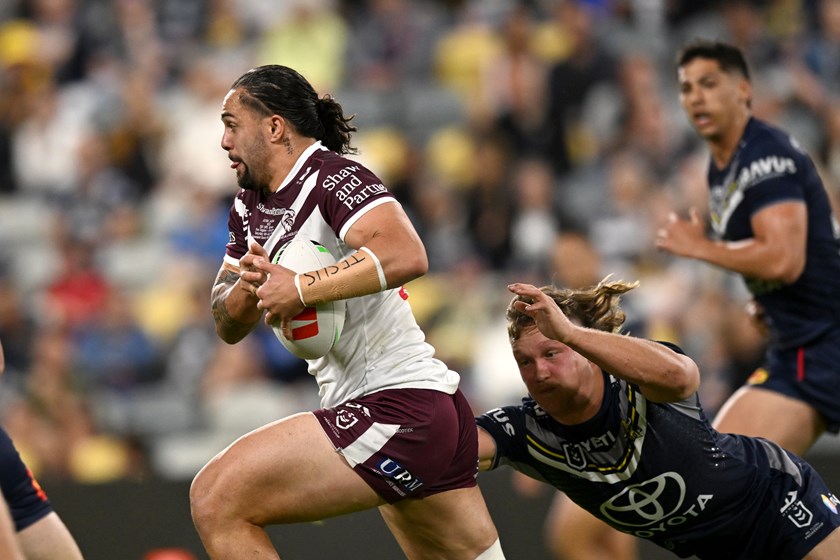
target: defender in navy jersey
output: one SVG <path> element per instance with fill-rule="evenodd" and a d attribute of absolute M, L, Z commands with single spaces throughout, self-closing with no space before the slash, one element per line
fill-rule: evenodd
<path fill-rule="evenodd" d="M 705 225 L 694 210 L 687 221 L 672 214 L 657 236 L 657 247 L 678 255 L 702 260 L 741 274 L 754 298 L 751 307 L 770 335 L 765 364 L 724 405 L 714 422 L 717 430 L 765 437 L 796 453 L 804 454 L 825 430 L 836 433 L 840 427 L 840 283 L 840 243 L 829 200 L 812 160 L 790 135 L 750 115 L 751 89 L 748 67 L 741 52 L 730 44 L 701 41 L 687 45 L 677 57 L 681 104 L 698 133 L 708 144 L 711 154 L 708 176 L 710 190 L 709 207 L 713 237 L 706 238 Z"/>
<path fill-rule="evenodd" d="M 3 428 L 0 428 L 0 488 L 3 498 L 0 502 L 0 558 L 82 560 L 82 555 L 73 537 L 59 516 L 54 510 L 46 494 L 23 461 L 12 440 Z M 2 345 L 0 342 L 0 376 L 5 368 L 5 359 Z M 8 533 L 4 526 L 8 519 L 10 524 Z"/>
<path fill-rule="evenodd" d="M 700 379 L 696 364 L 675 346 L 618 334 L 625 317 L 618 304 L 619 296 L 633 287 L 630 283 L 605 282 L 585 290 L 564 290 L 520 284 L 509 286 L 515 297 L 508 309 L 508 329 L 513 353 L 529 393 L 522 403 L 494 409 L 477 418 L 481 467 L 485 471 L 505 464 L 561 490 L 576 504 L 619 531 L 648 539 L 682 557 L 696 556 L 702 559 L 818 560 L 840 557 L 840 503 L 815 471 L 803 460 L 766 439 L 719 433 L 708 424 L 696 393 Z"/>
<path fill-rule="evenodd" d="M 210 558 L 277 558 L 277 553 L 263 529 L 267 524 L 308 522 L 377 506 L 406 556 L 472 560 L 499 560 L 504 558 L 498 536 L 477 484 L 477 431 L 469 404 L 458 389 L 460 376 L 436 358 L 414 318 L 402 285 L 426 272 L 427 258 L 422 242 L 402 209 L 377 176 L 348 157 L 352 127 L 339 104 L 327 95 L 319 98 L 309 83 L 291 68 L 271 64 L 248 71 L 234 83 L 223 103 L 223 149 L 227 152 L 241 189 L 235 197 L 229 217 L 229 241 L 210 301 L 218 335 L 227 343 L 237 343 L 262 321 L 288 330 L 291 319 L 308 306 L 345 298 L 346 319 L 339 341 L 327 355 L 307 363 L 318 386 L 322 408 L 279 420 L 240 438 L 211 461 L 194 479 L 190 494 L 193 519 Z M 300 275 L 270 262 L 281 246 L 296 235 L 319 242 L 340 260 L 338 265 Z"/>

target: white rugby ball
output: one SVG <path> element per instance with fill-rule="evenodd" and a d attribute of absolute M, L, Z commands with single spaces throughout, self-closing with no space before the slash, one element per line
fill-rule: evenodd
<path fill-rule="evenodd" d="M 326 355 L 338 341 L 345 322 L 346 303 L 343 299 L 306 308 L 291 320 L 291 339 L 286 338 L 279 327 L 273 327 L 275 335 L 285 348 L 298 357 L 309 360 L 320 358 Z M 298 236 L 286 243 L 275 256 L 273 262 L 298 273 L 302 273 L 319 270 L 336 262 L 332 254 L 323 246 L 315 241 Z"/>

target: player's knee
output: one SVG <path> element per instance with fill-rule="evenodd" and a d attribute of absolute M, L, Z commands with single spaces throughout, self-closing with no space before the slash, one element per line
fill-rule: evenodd
<path fill-rule="evenodd" d="M 189 491 L 191 516 L 198 531 L 208 530 L 213 524 L 218 522 L 224 511 L 225 502 L 222 498 L 224 492 L 213 491 L 218 487 L 218 481 L 205 471 L 201 471 L 193 480 Z"/>

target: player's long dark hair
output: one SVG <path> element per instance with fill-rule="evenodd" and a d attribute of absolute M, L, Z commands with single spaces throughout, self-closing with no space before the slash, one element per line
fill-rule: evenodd
<path fill-rule="evenodd" d="M 572 321 L 585 327 L 608 332 L 618 333 L 627 317 L 620 307 L 620 296 L 638 286 L 638 282 L 609 281 L 608 277 L 594 286 L 576 290 L 546 286 L 539 288 L 554 300 L 563 313 Z M 531 297 L 517 296 L 509 303 L 506 313 L 510 341 L 518 340 L 524 329 L 532 326 L 536 323 L 530 316 L 516 309 L 514 304 L 517 300 L 532 303 Z"/>
<path fill-rule="evenodd" d="M 300 74 L 289 67 L 278 65 L 265 65 L 250 70 L 234 82 L 230 89 L 240 89 L 243 93 L 241 101 L 263 115 L 277 114 L 287 120 L 301 135 L 319 140 L 329 149 L 342 154 L 355 153 L 356 149 L 350 146 L 351 134 L 357 130 L 350 122 L 354 116 L 345 116 L 340 104 L 328 94 L 319 98 L 311 84 Z"/>

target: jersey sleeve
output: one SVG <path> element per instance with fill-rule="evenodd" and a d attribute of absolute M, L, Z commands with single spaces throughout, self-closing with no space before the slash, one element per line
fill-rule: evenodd
<path fill-rule="evenodd" d="M 667 403 L 659 403 L 660 406 L 670 407 L 698 421 L 703 421 L 705 417 L 699 399 L 699 395 L 696 391 L 680 401 L 676 401 Z M 679 354 L 686 355 L 682 348 L 670 342 L 659 340 L 655 341 Z"/>
<path fill-rule="evenodd" d="M 489 470 L 494 469 L 503 464 L 510 462 L 514 462 L 525 453 L 526 430 L 524 413 L 521 406 L 508 406 L 491 410 L 477 417 L 476 421 L 477 425 L 485 430 L 494 440 L 496 444 L 496 452 Z"/>
<path fill-rule="evenodd" d="M 745 191 L 746 200 L 749 206 L 751 216 L 768 206 L 785 201 L 796 200 L 804 201 L 804 177 L 806 173 L 805 167 L 813 165 L 806 155 L 798 151 L 790 144 L 786 145 L 776 141 L 765 145 L 761 155 L 755 157 L 740 171 L 748 176 L 748 187 Z"/>
<path fill-rule="evenodd" d="M 241 197 L 242 191 L 235 198 L 230 210 L 228 221 L 229 236 L 224 259 L 228 263 L 238 267 L 239 259 L 247 253 L 248 249 L 248 239 L 246 223 L 247 215 L 247 209 L 245 204 Z"/>
<path fill-rule="evenodd" d="M 343 158 L 331 158 L 324 161 L 319 180 L 320 188 L 319 208 L 324 219 L 333 229 L 339 238 L 344 239 L 349 228 L 364 214 L 380 204 L 397 201 L 380 179 L 371 171 L 359 163 Z"/>

